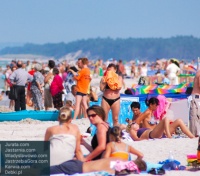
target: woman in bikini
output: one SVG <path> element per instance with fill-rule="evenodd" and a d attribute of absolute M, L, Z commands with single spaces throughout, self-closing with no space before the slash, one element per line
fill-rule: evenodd
<path fill-rule="evenodd" d="M 90 152 L 90 154 L 85 157 L 83 161 L 87 161 L 99 159 L 101 158 L 102 154 L 106 148 L 106 145 L 109 141 L 109 128 L 110 130 L 109 124 L 105 121 L 106 117 L 105 112 L 103 108 L 97 105 L 93 105 L 87 109 L 87 115 L 91 123 L 91 124 L 95 125 L 97 129 L 96 133 L 93 137 L 91 141 L 91 146 L 83 139 L 82 138 L 82 143 Z"/>
<path fill-rule="evenodd" d="M 108 83 L 104 82 L 102 77 L 100 84 L 100 90 L 103 91 L 102 101 L 101 105 L 105 111 L 106 115 L 106 122 L 108 118 L 108 113 L 111 108 L 113 121 L 113 126 L 115 126 L 119 125 L 118 122 L 118 118 L 120 107 L 120 89 L 122 88 L 118 88 L 114 90 L 113 89 L 112 87 L 109 87 Z M 116 65 L 111 63 L 112 64 L 109 64 L 106 71 L 116 72 Z M 122 85 L 122 77 L 120 76 L 118 76 L 118 80 L 115 81 L 119 82 L 119 85 Z"/>
<path fill-rule="evenodd" d="M 140 125 L 144 128 L 154 129 L 157 124 L 156 122 L 153 114 L 155 110 L 156 110 L 158 105 L 159 105 L 159 100 L 155 97 L 150 98 L 147 102 L 146 100 L 146 105 L 148 106 L 147 110 L 138 117 L 135 121 L 136 123 Z"/>
<path fill-rule="evenodd" d="M 142 153 L 131 146 L 128 145 L 121 141 L 122 133 L 122 131 L 120 127 L 116 126 L 110 130 L 110 142 L 107 144 L 105 153 L 104 154 L 104 158 L 114 157 L 115 158 L 119 158 L 125 160 L 129 160 L 129 154 L 131 153 L 135 155 L 139 158 L 141 159 L 143 158 L 143 154 Z"/>

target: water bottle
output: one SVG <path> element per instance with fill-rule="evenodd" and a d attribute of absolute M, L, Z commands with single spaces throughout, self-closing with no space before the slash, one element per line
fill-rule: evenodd
<path fill-rule="evenodd" d="M 174 159 L 174 157 L 172 151 L 169 152 L 169 158 L 168 156 L 169 161 L 173 161 Z"/>

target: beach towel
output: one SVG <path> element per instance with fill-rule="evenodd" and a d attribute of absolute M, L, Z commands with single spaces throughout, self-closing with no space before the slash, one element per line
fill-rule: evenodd
<path fill-rule="evenodd" d="M 113 71 L 106 71 L 106 72 L 103 77 L 102 79 L 104 83 L 108 83 L 106 84 L 108 85 L 110 89 L 114 90 L 121 89 L 122 85 L 120 81 L 119 82 L 118 74 L 117 74 Z"/>
<path fill-rule="evenodd" d="M 162 120 L 163 118 L 166 114 L 170 105 L 170 101 L 169 103 L 164 95 L 158 95 L 157 98 L 159 100 L 159 104 L 156 110 L 155 112 L 154 110 L 154 116 L 156 120 Z"/>

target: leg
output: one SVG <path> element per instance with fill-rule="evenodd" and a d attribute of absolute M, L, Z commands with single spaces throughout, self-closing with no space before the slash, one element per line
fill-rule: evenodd
<path fill-rule="evenodd" d="M 86 95 L 82 97 L 83 110 L 84 118 L 87 118 L 87 114 L 86 111 L 88 108 L 88 96 Z"/>
<path fill-rule="evenodd" d="M 79 114 L 80 110 L 81 100 L 82 102 L 82 96 L 80 95 L 76 95 L 76 102 L 75 107 L 74 118 L 73 119 L 75 120 Z"/>
<path fill-rule="evenodd" d="M 170 126 L 170 133 L 173 134 L 171 133 L 175 132 L 176 128 L 179 127 L 181 128 L 182 132 L 188 136 L 190 138 L 194 138 L 195 137 L 189 130 L 183 122 L 182 119 L 178 119 L 174 121 Z"/>
<path fill-rule="evenodd" d="M 154 138 L 161 138 L 164 132 L 165 131 L 168 138 L 172 138 L 171 137 L 169 126 L 169 120 L 168 118 L 164 118 L 164 119 L 160 121 L 160 122 L 151 132 L 151 137 Z"/>
<path fill-rule="evenodd" d="M 113 104 L 111 107 L 112 112 L 113 126 L 119 125 L 118 116 L 119 116 L 120 104 L 120 99 L 118 100 L 114 103 Z"/>
<path fill-rule="evenodd" d="M 14 100 L 15 102 L 15 111 L 20 111 L 20 87 L 18 86 L 14 87 L 16 88 L 17 94 L 18 96 L 16 100 Z"/>
<path fill-rule="evenodd" d="M 25 87 L 21 87 L 20 90 L 21 88 L 20 93 L 20 104 L 21 110 L 26 110 L 26 106 L 25 93 Z"/>
<path fill-rule="evenodd" d="M 108 115 L 110 108 L 109 104 L 103 99 L 105 98 L 102 98 L 102 100 L 101 105 L 105 112 L 106 116 L 105 122 L 106 121 L 107 123 L 108 119 Z"/>

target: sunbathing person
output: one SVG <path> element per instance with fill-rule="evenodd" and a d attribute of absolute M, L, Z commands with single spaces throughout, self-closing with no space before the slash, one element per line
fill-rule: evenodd
<path fill-rule="evenodd" d="M 70 108 L 64 107 L 60 109 L 58 121 L 59 121 L 59 125 L 47 128 L 44 141 L 50 141 L 50 166 L 55 165 L 57 165 L 69 160 L 73 159 L 75 157 L 80 160 L 83 160 L 83 157 L 82 152 L 80 146 L 81 136 L 80 138 L 80 133 L 79 129 L 77 125 L 71 123 L 72 117 Z"/>
<path fill-rule="evenodd" d="M 103 108 L 97 105 L 93 105 L 87 109 L 87 115 L 91 123 L 92 124 L 96 126 L 97 130 L 96 134 L 93 137 L 91 142 L 91 146 L 83 139 L 82 138 L 82 143 L 90 152 L 90 154 L 85 157 L 83 161 L 88 161 L 93 160 L 100 159 L 102 154 L 106 148 L 106 145 L 109 141 L 109 125 L 106 121 L 105 122 L 106 118 L 105 112 Z"/>
<path fill-rule="evenodd" d="M 59 165 L 51 166 L 50 169 L 50 173 L 51 175 L 56 174 L 64 174 L 71 175 L 79 173 L 84 173 L 100 171 L 105 171 L 111 174 L 116 174 L 120 172 L 124 172 L 124 170 L 127 174 L 125 175 L 132 173 L 138 173 L 141 171 L 146 171 L 147 167 L 146 162 L 140 159 L 137 159 L 133 161 L 127 161 L 117 160 L 114 158 L 103 158 L 105 159 L 101 159 L 93 161 L 88 162 L 84 162 L 77 160 L 71 160 L 63 163 Z"/>
<path fill-rule="evenodd" d="M 157 98 L 153 97 L 151 98 L 147 101 L 146 102 L 146 103 L 148 107 L 148 109 L 146 111 L 139 115 L 139 116 L 135 121 L 136 123 L 140 125 L 144 128 L 154 129 L 156 125 L 155 118 L 154 119 L 154 114 L 153 114 L 159 104 L 159 100 Z"/>
<path fill-rule="evenodd" d="M 187 135 L 189 138 L 193 138 L 195 137 L 189 130 L 185 125 L 181 119 L 179 119 L 175 120 L 171 125 L 169 120 L 166 116 L 164 119 L 160 121 L 158 125 L 157 124 L 153 130 L 148 128 L 139 128 L 139 126 L 137 123 L 133 123 L 131 126 L 130 131 L 130 135 L 133 140 L 138 141 L 146 139 L 150 139 L 159 138 L 165 137 L 172 138 L 172 135 L 175 131 L 177 127 L 180 127 L 183 133 Z"/>
<path fill-rule="evenodd" d="M 110 140 L 111 141 L 107 144 L 106 149 L 106 150 L 103 157 L 106 158 L 112 157 L 119 158 L 124 160 L 128 160 L 129 158 L 129 154 L 131 153 L 135 155 L 139 158 L 143 158 L 143 154 L 142 153 L 131 146 L 122 142 L 122 131 L 119 126 L 114 126 L 110 131 L 110 136 L 109 134 Z"/>

